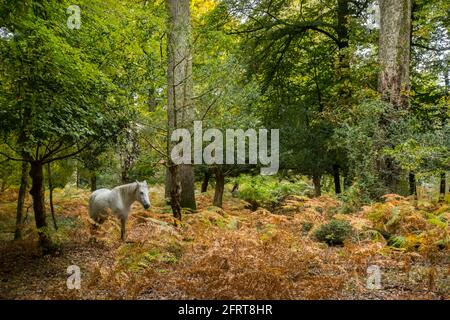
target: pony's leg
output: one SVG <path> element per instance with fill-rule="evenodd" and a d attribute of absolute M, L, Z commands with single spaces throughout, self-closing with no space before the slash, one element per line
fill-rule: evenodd
<path fill-rule="evenodd" d="M 100 212 L 96 214 L 94 218 L 92 218 L 93 222 L 91 222 L 91 235 L 98 235 L 100 231 L 100 225 L 104 223 L 106 219 L 106 215 L 105 212 Z"/>
<path fill-rule="evenodd" d="M 90 226 L 90 233 L 89 242 L 95 242 L 97 241 L 96 237 L 98 234 L 99 225 L 96 220 L 98 219 L 91 219 L 94 220 L 89 222 Z"/>
<path fill-rule="evenodd" d="M 126 217 L 122 217 L 120 218 L 121 222 L 121 240 L 123 241 L 125 240 L 126 228 L 127 219 Z"/>
<path fill-rule="evenodd" d="M 94 218 L 93 228 L 96 230 L 99 228 L 101 224 L 103 224 L 106 219 L 104 216 L 98 216 Z"/>

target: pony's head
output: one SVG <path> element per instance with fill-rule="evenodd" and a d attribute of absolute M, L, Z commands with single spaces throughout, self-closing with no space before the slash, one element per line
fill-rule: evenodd
<path fill-rule="evenodd" d="M 136 190 L 137 194 L 137 200 L 142 204 L 145 209 L 149 209 L 151 206 L 150 200 L 148 194 L 149 194 L 147 182 L 146 181 L 142 182 L 140 182 L 136 181 L 137 186 Z"/>

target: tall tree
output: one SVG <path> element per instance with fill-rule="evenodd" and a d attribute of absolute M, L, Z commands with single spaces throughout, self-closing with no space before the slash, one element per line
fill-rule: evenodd
<path fill-rule="evenodd" d="M 169 15 L 168 28 L 168 41 L 167 45 L 168 63 L 167 75 L 168 79 L 168 145 L 170 150 L 171 143 L 170 138 L 173 131 L 177 128 L 191 128 L 194 114 L 192 99 L 193 82 L 192 77 L 191 26 L 189 0 L 167 0 L 166 4 Z M 179 182 L 181 188 L 180 193 L 180 203 L 181 207 L 189 208 L 195 210 L 196 206 L 194 190 L 194 169 L 192 164 L 181 164 L 169 171 L 170 175 L 168 181 L 172 187 Z M 174 164 L 169 159 L 169 166 L 174 168 Z"/>
<path fill-rule="evenodd" d="M 395 107 L 405 109 L 409 108 L 410 75 L 411 21 L 411 11 L 412 5 L 411 0 L 380 0 L 380 28 L 379 51 L 379 61 L 381 70 L 379 77 L 379 84 L 378 88 L 383 100 L 392 103 Z"/>
<path fill-rule="evenodd" d="M 392 104 L 396 110 L 408 110 L 410 106 L 410 101 L 409 97 L 410 89 L 410 63 L 411 41 L 411 26 L 412 0 L 380 0 L 380 23 L 379 56 L 380 72 L 378 82 L 378 89 L 381 95 L 382 100 Z M 386 157 L 380 164 L 380 172 L 387 188 L 394 192 L 397 192 L 400 179 L 400 170 L 391 157 Z M 410 184 L 410 190 L 414 189 L 411 185 L 415 178 L 412 173 L 409 178 Z M 393 120 L 383 119 L 385 127 L 388 127 Z"/>
<path fill-rule="evenodd" d="M 0 133 L 10 149 L 0 154 L 10 160 L 26 162 L 30 163 L 31 191 L 36 225 L 43 250 L 54 249 L 47 226 L 44 196 L 44 166 L 52 162 L 74 156 L 86 149 L 95 141 L 102 143 L 115 138 L 127 124 L 127 112 L 120 106 L 122 91 L 113 85 L 107 74 L 101 71 L 92 54 L 95 49 L 89 45 L 92 38 L 101 38 L 99 28 L 88 28 L 73 30 L 61 28 L 66 17 L 59 14 L 65 10 L 64 4 L 53 2 L 40 3 L 29 1 L 19 10 L 15 3 L 2 1 L 2 9 L 6 12 L 5 25 L 14 34 L 9 40 L 0 42 L 0 59 L 5 62 L 0 66 L 1 71 L 0 92 L 11 103 L 4 104 L 0 110 Z M 110 20 L 91 19 L 100 25 Z M 85 12 L 85 16 L 92 18 L 93 13 Z"/>

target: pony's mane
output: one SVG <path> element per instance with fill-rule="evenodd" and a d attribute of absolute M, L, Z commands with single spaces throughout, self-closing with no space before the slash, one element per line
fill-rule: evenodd
<path fill-rule="evenodd" d="M 118 186 L 114 188 L 123 194 L 124 193 L 131 193 L 135 191 L 136 189 L 136 182 L 131 183 Z"/>

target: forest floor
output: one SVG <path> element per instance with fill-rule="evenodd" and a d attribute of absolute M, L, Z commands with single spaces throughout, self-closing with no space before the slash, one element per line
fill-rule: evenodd
<path fill-rule="evenodd" d="M 16 191 L 4 192 L 0 197 L 0 299 L 450 299 L 450 246 L 436 246 L 436 237 L 448 237 L 448 222 L 450 218 L 450 208 L 448 204 L 415 203 L 411 200 L 391 195 L 383 201 L 350 214 L 338 213 L 342 203 L 329 195 L 311 199 L 299 196 L 290 196 L 280 200 L 279 206 L 271 212 L 262 208 L 252 210 L 248 203 L 233 196 L 226 190 L 223 209 L 212 206 L 212 191 L 197 195 L 198 211 L 192 214 L 185 214 L 181 225 L 174 228 L 170 208 L 164 201 L 162 189 L 157 187 L 151 195 L 153 207 L 146 212 L 139 203 L 134 205 L 127 229 L 127 242 L 120 242 L 120 227 L 115 219 L 109 219 L 96 234 L 92 236 L 87 211 L 88 191 L 72 188 L 56 191 L 55 206 L 59 229 L 51 235 L 60 248 L 59 254 L 42 256 L 37 247 L 37 238 L 31 212 L 27 217 L 23 240 L 11 241 L 14 226 Z M 333 218 L 349 221 L 355 230 L 354 236 L 342 246 L 329 246 L 316 240 L 313 235 L 317 226 Z M 382 221 L 414 245 L 397 248 L 387 245 L 386 240 L 371 229 Z M 81 289 L 68 289 L 66 283 L 68 277 L 67 267 L 71 265 L 78 265 L 81 271 Z M 380 267 L 381 289 L 369 289 L 367 285 L 368 269 L 372 264 Z M 419 229 L 427 231 L 417 236 Z M 441 219 L 433 222 L 430 216 Z M 47 223 L 52 224 L 50 214 Z"/>

